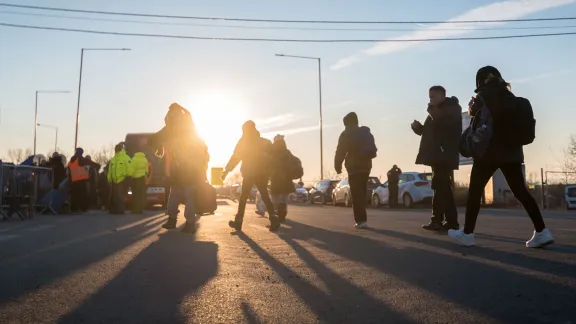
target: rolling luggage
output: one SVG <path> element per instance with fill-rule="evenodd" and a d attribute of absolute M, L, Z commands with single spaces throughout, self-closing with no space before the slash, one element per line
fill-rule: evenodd
<path fill-rule="evenodd" d="M 216 211 L 217 207 L 217 203 L 216 199 L 217 195 L 216 193 L 216 189 L 211 186 L 208 182 L 203 182 L 199 187 L 196 192 L 196 215 L 212 214 Z"/>

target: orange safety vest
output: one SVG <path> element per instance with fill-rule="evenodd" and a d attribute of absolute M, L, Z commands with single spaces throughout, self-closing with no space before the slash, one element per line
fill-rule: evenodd
<path fill-rule="evenodd" d="M 153 170 L 152 165 L 149 161 L 148 163 L 148 174 L 145 180 L 146 185 L 149 185 L 152 179 L 152 174 Z"/>
<path fill-rule="evenodd" d="M 70 171 L 71 179 L 72 182 L 76 182 L 81 180 L 85 180 L 89 179 L 89 175 L 88 172 L 85 167 L 79 165 L 79 162 L 77 158 L 74 162 L 70 162 L 68 166 Z"/>

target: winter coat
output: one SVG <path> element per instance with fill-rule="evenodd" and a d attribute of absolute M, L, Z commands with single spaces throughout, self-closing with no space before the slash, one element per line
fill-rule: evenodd
<path fill-rule="evenodd" d="M 402 173 L 402 170 L 399 168 L 391 168 L 387 173 L 387 178 L 389 185 L 390 186 L 395 185 L 397 186 L 399 182 L 399 177 Z"/>
<path fill-rule="evenodd" d="M 270 140 L 260 137 L 259 131 L 251 136 L 243 136 L 236 145 L 234 152 L 225 169 L 230 172 L 242 161 L 241 172 L 244 178 L 255 176 L 269 176 L 270 170 L 270 165 L 272 157 L 272 144 Z"/>
<path fill-rule="evenodd" d="M 130 158 L 126 153 L 126 151 L 122 149 L 120 152 L 116 153 L 114 157 L 110 160 L 107 178 L 108 182 L 117 184 L 123 181 L 127 178 L 133 176 L 133 167 L 132 162 Z"/>
<path fill-rule="evenodd" d="M 486 86 L 477 90 L 479 95 L 484 101 L 493 119 L 493 134 L 491 138 L 487 149 L 483 156 L 474 160 L 474 163 L 489 164 L 524 163 L 524 157 L 523 148 L 521 145 L 511 146 L 507 145 L 503 139 L 505 133 L 505 129 L 514 124 L 508 121 L 516 117 L 506 113 L 506 109 L 505 102 L 511 102 L 510 97 L 515 97 L 505 86 Z M 473 116 L 481 109 L 483 104 L 481 100 L 475 100 L 473 105 L 469 109 L 469 113 Z M 511 130 L 506 130 L 508 132 Z"/>
<path fill-rule="evenodd" d="M 357 173 L 370 173 L 372 166 L 372 159 L 363 155 L 356 147 L 358 138 L 366 138 L 366 140 L 372 140 L 372 135 L 370 129 L 364 126 L 361 127 L 356 124 L 348 124 L 345 129 L 341 134 L 339 138 L 334 162 L 335 170 L 337 171 L 341 171 L 343 161 L 349 175 Z"/>
<path fill-rule="evenodd" d="M 414 130 L 416 134 L 421 136 L 419 151 L 416 160 L 416 164 L 438 167 L 438 166 L 447 167 L 457 171 L 459 164 L 459 143 L 462 132 L 462 110 L 456 97 L 447 98 L 439 107 L 428 107 L 429 114 L 421 128 Z"/>
<path fill-rule="evenodd" d="M 286 149 L 280 150 L 274 150 L 272 155 L 271 172 L 271 194 L 287 194 L 295 192 L 295 186 L 292 179 L 291 175 L 292 163 L 292 155 L 290 151 Z"/>
<path fill-rule="evenodd" d="M 136 152 L 132 158 L 132 162 L 134 170 L 133 174 L 133 178 L 139 178 L 144 177 L 148 175 L 149 171 L 148 161 L 144 153 L 140 152 Z"/>
<path fill-rule="evenodd" d="M 167 148 L 169 153 L 168 160 L 168 179 L 170 184 L 179 185 L 198 185 L 206 181 L 206 173 L 210 156 L 208 152 L 208 148 L 204 141 L 196 135 L 188 137 L 183 137 L 176 139 L 172 139 L 167 142 Z"/>
<path fill-rule="evenodd" d="M 54 184 L 53 188 L 58 190 L 59 185 L 66 177 L 66 170 L 63 163 L 61 156 L 55 157 L 50 158 L 46 166 L 52 168 L 53 172 Z"/>

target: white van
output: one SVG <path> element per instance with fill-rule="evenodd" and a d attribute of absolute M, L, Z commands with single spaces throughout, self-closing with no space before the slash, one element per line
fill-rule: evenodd
<path fill-rule="evenodd" d="M 565 187 L 565 199 L 567 210 L 569 210 L 576 209 L 576 185 L 570 185 Z"/>

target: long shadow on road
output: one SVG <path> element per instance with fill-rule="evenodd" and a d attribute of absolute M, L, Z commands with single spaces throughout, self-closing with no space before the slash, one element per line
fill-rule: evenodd
<path fill-rule="evenodd" d="M 307 251 L 299 246 L 292 244 L 298 254 L 321 278 L 331 291 L 327 294 L 307 281 L 301 279 L 297 274 L 267 252 L 259 245 L 244 233 L 240 233 L 239 237 L 250 246 L 255 253 L 273 269 L 282 279 L 310 308 L 316 315 L 318 320 L 324 323 L 414 323 L 408 318 L 392 310 L 385 304 L 366 293 L 334 272 L 317 260 Z"/>
<path fill-rule="evenodd" d="M 83 303 L 80 307 L 61 319 L 60 323 L 188 323 L 188 321 L 181 307 L 186 297 L 206 284 L 218 272 L 218 262 L 217 258 L 218 246 L 212 242 L 195 241 L 193 236 L 180 233 L 167 232 L 159 235 L 159 239 L 148 246 L 125 267 L 117 277 Z M 198 302 L 196 299 L 189 302 Z"/>
<path fill-rule="evenodd" d="M 335 274 L 329 274 L 329 270 L 294 240 L 305 240 L 320 241 L 325 244 L 316 244 L 317 247 L 381 271 L 413 286 L 433 294 L 442 300 L 505 323 L 565 323 L 576 318 L 576 293 L 573 288 L 525 274 L 460 257 L 409 247 L 398 249 L 365 237 L 339 232 L 334 232 L 292 221 L 287 221 L 292 237 L 282 236 L 299 254 L 301 258 L 320 274 L 327 273 L 334 278 L 324 278 L 332 281 L 334 290 L 352 301 L 360 292 L 355 288 L 348 285 L 344 279 L 334 281 Z M 553 263 L 549 266 L 545 266 L 547 261 L 496 251 L 484 251 L 478 248 L 478 252 L 469 252 L 488 258 L 494 258 L 532 269 L 570 276 L 576 274 L 574 267 L 565 264 Z M 460 252 L 461 248 L 450 243 L 387 230 L 373 230 L 377 234 L 386 235 L 410 241 L 416 241 Z M 459 322 L 473 322 L 478 319 L 461 318 Z M 390 313 L 387 308 L 368 311 Z M 320 296 L 311 299 L 313 303 L 326 296 Z M 436 320 L 447 321 L 443 316 Z M 436 310 L 429 315 L 437 314 Z M 409 300 L 415 303 L 420 301 Z"/>
<path fill-rule="evenodd" d="M 162 218 L 154 217 L 150 219 L 118 232 L 110 229 L 105 233 L 96 235 L 54 248 L 39 250 L 18 258 L 3 260 L 0 264 L 0 271 L 2 280 L 0 280 L 0 305 L 8 301 L 13 300 L 28 292 L 36 290 L 58 279 L 105 258 L 138 241 L 155 234 L 152 230 L 162 222 Z"/>

